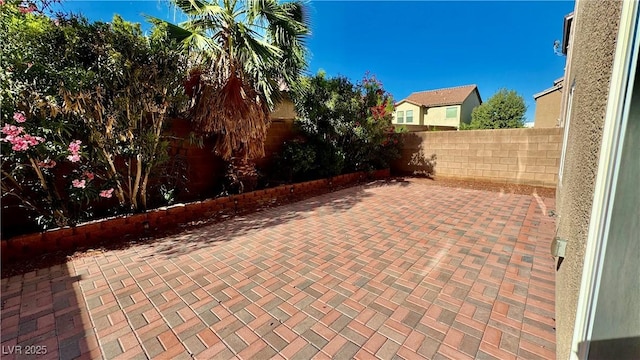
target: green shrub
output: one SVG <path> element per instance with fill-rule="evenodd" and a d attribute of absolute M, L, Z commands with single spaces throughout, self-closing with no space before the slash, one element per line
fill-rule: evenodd
<path fill-rule="evenodd" d="M 182 108 L 186 60 L 176 43 L 169 40 L 165 28 L 155 27 L 149 36 L 144 36 L 139 25 L 127 22 L 116 16 L 111 23 L 90 23 L 81 17 L 63 16 L 53 19 L 46 16 L 34 6 L 18 0 L 8 0 L 0 3 L 0 114 L 2 165 L 2 197 L 12 197 L 43 227 L 72 225 L 93 216 L 94 208 L 102 201 L 108 203 L 112 212 L 146 209 L 147 190 L 157 167 L 168 160 L 169 140 L 162 133 L 170 119 Z"/>
<path fill-rule="evenodd" d="M 297 115 L 296 123 L 307 141 L 286 147 L 280 157 L 290 162 L 281 162 L 277 165 L 290 170 L 292 179 L 328 177 L 349 172 L 374 170 L 388 167 L 391 161 L 399 157 L 400 138 L 391 123 L 392 113 L 394 109 L 392 97 L 383 89 L 382 85 L 375 77 L 367 75 L 360 83 L 354 84 L 344 77 L 327 78 L 323 72 L 304 80 L 300 91 L 293 94 Z M 313 163 L 308 165 L 310 157 L 302 154 L 316 154 Z M 300 160 L 303 164 L 292 164 Z"/>
<path fill-rule="evenodd" d="M 282 151 L 275 157 L 275 168 L 277 172 L 273 177 L 279 178 L 288 182 L 297 181 L 304 181 L 312 178 L 317 166 L 316 163 L 316 149 L 308 143 L 297 140 L 284 143 Z"/>

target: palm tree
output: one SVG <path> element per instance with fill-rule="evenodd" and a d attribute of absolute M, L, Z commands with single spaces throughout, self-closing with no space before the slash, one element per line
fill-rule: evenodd
<path fill-rule="evenodd" d="M 156 25 L 165 24 L 173 38 L 179 41 L 189 53 L 194 65 L 187 86 L 187 92 L 193 95 L 192 119 L 200 133 L 216 136 L 215 152 L 226 160 L 237 158 L 247 160 L 264 156 L 264 142 L 269 123 L 269 114 L 281 98 L 281 87 L 295 88 L 298 79 L 306 67 L 306 54 L 305 39 L 310 33 L 308 21 L 303 4 L 299 1 L 280 3 L 276 0 L 170 0 L 189 17 L 185 22 L 175 25 L 160 19 L 149 17 L 150 21 Z"/>

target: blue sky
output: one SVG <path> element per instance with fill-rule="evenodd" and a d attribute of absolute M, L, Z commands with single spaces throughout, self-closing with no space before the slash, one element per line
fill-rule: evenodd
<path fill-rule="evenodd" d="M 322 68 L 329 75 L 343 75 L 357 82 L 368 71 L 376 76 L 398 102 L 412 92 L 477 83 L 483 100 L 487 99 L 501 88 L 514 89 L 524 97 L 528 106 L 527 121 L 533 121 L 535 109 L 534 94 L 551 86 L 554 80 L 563 75 L 566 58 L 553 54 L 553 42 L 562 38 L 563 16 L 573 11 L 574 1 L 494 1 L 313 1 L 308 4 L 313 34 L 307 43 L 311 53 L 309 72 L 315 73 Z M 108 21 L 116 12 L 126 20 L 144 23 L 143 13 L 171 20 L 175 15 L 164 0 L 132 1 L 77 1 L 63 0 L 62 9 L 82 13 L 90 19 Z"/>

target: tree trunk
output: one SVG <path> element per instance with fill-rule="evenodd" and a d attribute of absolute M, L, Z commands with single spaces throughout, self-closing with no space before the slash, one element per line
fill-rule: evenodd
<path fill-rule="evenodd" d="M 137 198 L 139 193 L 139 187 L 142 175 L 142 155 L 137 153 L 136 158 L 136 170 L 134 183 L 131 191 L 130 198 L 131 203 L 134 210 L 138 210 L 138 202 Z"/>
<path fill-rule="evenodd" d="M 114 179 L 116 183 L 116 187 L 115 192 L 118 199 L 120 205 L 125 205 L 126 201 L 120 180 L 118 179 L 118 175 L 113 160 L 106 150 L 102 147 L 99 148 L 103 154 L 108 165 L 109 165 L 108 172 L 112 179 Z"/>
<path fill-rule="evenodd" d="M 144 210 L 148 209 L 147 208 L 147 191 L 148 179 L 150 171 L 150 167 L 147 167 L 147 168 L 144 175 L 140 189 L 140 195 L 141 205 Z"/>
<path fill-rule="evenodd" d="M 43 189 L 47 195 L 48 200 L 52 204 L 59 203 L 60 209 L 56 208 L 53 209 L 53 214 L 56 225 L 60 226 L 64 226 L 69 225 L 69 218 L 67 208 L 61 200 L 56 190 L 53 195 L 47 184 L 46 180 L 40 169 L 35 161 L 32 157 L 29 157 L 29 161 L 37 176 Z"/>
<path fill-rule="evenodd" d="M 153 114 L 152 117 L 153 122 L 154 126 L 155 134 L 154 142 L 152 147 L 151 154 L 152 158 L 155 158 L 157 149 L 159 142 L 163 126 L 164 121 L 164 117 L 163 113 L 159 114 L 157 119 Z M 142 206 L 145 210 L 147 207 L 147 191 L 148 181 L 149 175 L 152 169 L 153 161 L 146 165 L 144 176 L 140 190 L 140 197 Z"/>

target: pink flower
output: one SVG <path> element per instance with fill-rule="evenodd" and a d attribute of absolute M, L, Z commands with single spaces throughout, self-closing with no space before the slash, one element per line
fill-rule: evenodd
<path fill-rule="evenodd" d="M 35 146 L 40 143 L 44 142 L 44 138 L 27 134 L 20 136 L 23 132 L 24 129 L 22 127 L 18 127 L 11 125 L 5 124 L 1 131 L 8 136 L 1 140 L 12 144 L 12 149 L 15 151 L 22 151 L 26 150 L 31 146 Z"/>
<path fill-rule="evenodd" d="M 5 3 L 5 1 L 4 0 L 0 0 L 0 5 L 4 5 Z"/>
<path fill-rule="evenodd" d="M 89 172 L 84 172 L 84 174 L 83 174 L 89 181 L 93 180 L 95 176 L 94 175 L 93 173 Z"/>
<path fill-rule="evenodd" d="M 68 149 L 71 154 L 71 155 L 67 156 L 68 160 L 75 163 L 80 161 L 80 157 L 79 153 L 81 148 L 80 143 L 81 145 L 81 140 L 77 140 L 73 141 L 69 144 Z"/>
<path fill-rule="evenodd" d="M 31 4 L 27 7 L 22 7 L 24 6 L 19 7 L 19 11 L 23 14 L 31 13 L 37 10 L 37 7 L 33 4 Z"/>
<path fill-rule="evenodd" d="M 12 149 L 15 151 L 24 151 L 28 149 L 29 148 L 29 144 L 25 139 L 21 137 L 18 137 L 11 140 L 10 141 L 12 145 Z"/>
<path fill-rule="evenodd" d="M 107 198 L 111 198 L 114 190 L 115 189 L 111 188 L 107 190 L 102 190 L 99 194 L 100 197 Z"/>
<path fill-rule="evenodd" d="M 81 160 L 79 155 L 75 154 L 73 155 L 71 155 L 67 156 L 67 159 L 73 163 L 78 162 Z"/>
<path fill-rule="evenodd" d="M 81 142 L 80 140 L 75 140 L 69 144 L 68 149 L 72 154 L 77 155 L 81 148 L 80 146 Z"/>
<path fill-rule="evenodd" d="M 29 134 L 25 134 L 24 136 L 23 134 L 23 139 L 31 146 L 35 146 L 44 141 L 44 138 L 36 136 L 37 137 L 32 136 Z"/>
<path fill-rule="evenodd" d="M 86 184 L 86 181 L 84 180 L 74 179 L 72 182 L 72 186 L 76 188 L 85 188 Z"/>
<path fill-rule="evenodd" d="M 40 168 L 45 168 L 47 169 L 55 167 L 57 163 L 56 162 L 55 160 L 47 159 L 44 161 L 42 161 L 38 162 L 38 166 L 42 167 Z"/>
<path fill-rule="evenodd" d="M 16 122 L 20 123 L 24 123 L 26 121 L 26 117 L 24 113 L 22 112 L 15 112 L 13 116 L 13 118 Z"/>
<path fill-rule="evenodd" d="M 1 130 L 3 134 L 7 135 L 7 138 L 11 137 L 15 137 L 19 135 L 23 132 L 24 128 L 22 127 L 18 127 L 14 125 L 5 124 L 5 125 Z M 12 141 L 8 139 L 7 141 Z"/>

